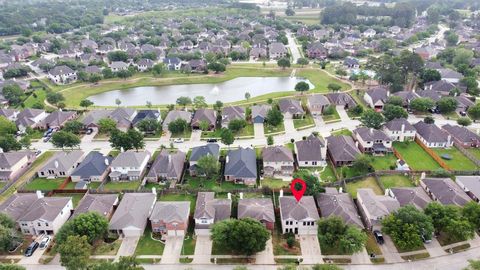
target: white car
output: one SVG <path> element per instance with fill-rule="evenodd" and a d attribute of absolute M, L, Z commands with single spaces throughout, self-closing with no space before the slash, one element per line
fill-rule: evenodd
<path fill-rule="evenodd" d="M 51 237 L 47 235 L 41 240 L 39 247 L 40 249 L 44 249 L 47 248 L 51 240 Z"/>
<path fill-rule="evenodd" d="M 174 138 L 174 143 L 183 143 L 184 141 L 184 139 L 182 138 L 176 138 L 175 140 Z"/>

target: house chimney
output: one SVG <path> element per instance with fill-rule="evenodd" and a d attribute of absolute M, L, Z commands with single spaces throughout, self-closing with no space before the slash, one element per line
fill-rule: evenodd
<path fill-rule="evenodd" d="M 283 189 L 281 189 L 279 193 L 279 197 L 283 197 Z"/>
<path fill-rule="evenodd" d="M 171 163 L 171 154 L 169 154 L 168 157 L 168 163 Z"/>
<path fill-rule="evenodd" d="M 38 199 L 43 198 L 44 197 L 43 193 L 39 190 L 37 190 L 36 193 Z"/>
<path fill-rule="evenodd" d="M 447 138 L 447 147 L 450 147 L 451 145 L 451 135 L 449 134 Z"/>
<path fill-rule="evenodd" d="M 55 168 L 58 168 L 59 166 L 58 160 L 55 160 L 54 163 Z"/>
<path fill-rule="evenodd" d="M 228 200 L 231 200 L 231 193 L 229 193 L 231 192 L 227 193 L 227 196 Z"/>
<path fill-rule="evenodd" d="M 424 171 L 423 173 L 422 171 L 420 179 L 421 180 L 425 179 L 426 175 Z"/>
<path fill-rule="evenodd" d="M 341 186 L 338 191 L 339 193 L 343 193 L 343 188 Z"/>
<path fill-rule="evenodd" d="M 240 192 L 239 195 L 240 195 L 240 199 L 243 199 L 243 192 Z"/>
<path fill-rule="evenodd" d="M 109 166 L 109 162 L 108 158 L 105 158 L 104 162 L 106 166 Z"/>
<path fill-rule="evenodd" d="M 156 195 L 157 193 L 156 188 L 154 187 L 152 187 L 152 193 Z"/>
<path fill-rule="evenodd" d="M 227 154 L 226 159 L 226 163 L 230 162 L 229 161 L 229 156 Z"/>
<path fill-rule="evenodd" d="M 4 152 L 2 148 L 0 148 L 0 153 L 3 153 Z"/>
<path fill-rule="evenodd" d="M 357 147 L 358 149 L 358 144 L 359 144 L 357 140 L 355 143 L 356 148 Z"/>
<path fill-rule="evenodd" d="M 387 97 L 391 96 L 390 95 L 390 91 L 387 91 Z"/>

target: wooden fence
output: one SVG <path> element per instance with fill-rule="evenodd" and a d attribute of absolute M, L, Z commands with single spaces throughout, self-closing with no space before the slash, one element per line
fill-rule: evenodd
<path fill-rule="evenodd" d="M 454 143 L 455 147 L 463 154 L 474 163 L 478 166 L 480 167 L 480 160 L 479 160 L 469 152 L 469 151 L 459 144 L 455 142 Z"/>
<path fill-rule="evenodd" d="M 425 145 L 417 136 L 415 139 L 415 142 L 437 162 L 443 169 L 450 171 L 452 170 L 436 153 Z"/>

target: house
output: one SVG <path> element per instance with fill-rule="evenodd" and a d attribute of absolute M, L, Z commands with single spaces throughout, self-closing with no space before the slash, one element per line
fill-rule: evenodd
<path fill-rule="evenodd" d="M 47 178 L 68 177 L 80 163 L 84 156 L 84 152 L 80 150 L 73 150 L 75 151 L 65 152 L 66 151 L 57 152 L 37 173 L 38 177 Z"/>
<path fill-rule="evenodd" d="M 437 69 L 441 76 L 441 79 L 451 83 L 459 83 L 459 82 L 463 77 L 464 76 L 460 73 L 451 69 L 447 68 L 440 68 L 442 69 Z"/>
<path fill-rule="evenodd" d="M 86 128 L 94 128 L 98 129 L 98 124 L 99 120 L 104 119 L 109 117 L 113 111 L 114 110 L 93 110 L 89 112 L 85 115 L 85 116 L 81 121 L 85 129 Z"/>
<path fill-rule="evenodd" d="M 414 99 L 419 98 L 419 95 L 414 91 L 399 91 L 392 94 L 393 96 L 397 96 L 401 98 L 403 107 L 408 108 L 410 105 L 411 101 L 416 100 Z"/>
<path fill-rule="evenodd" d="M 434 201 L 437 201 L 445 205 L 454 205 L 463 206 L 467 203 L 472 200 L 456 183 L 449 178 L 424 178 L 420 180 L 420 185 Z"/>
<path fill-rule="evenodd" d="M 386 104 L 389 94 L 388 90 L 384 87 L 382 86 L 378 86 L 380 87 L 373 88 L 366 91 L 365 92 L 363 97 L 368 106 L 377 111 L 382 111 L 385 104 Z"/>
<path fill-rule="evenodd" d="M 140 180 L 144 173 L 148 162 L 151 156 L 150 152 L 146 151 L 125 151 L 127 152 L 122 152 L 112 161 L 111 166 L 111 171 L 109 175 L 111 181 L 133 181 Z"/>
<path fill-rule="evenodd" d="M 223 108 L 222 113 L 222 117 L 221 124 L 223 128 L 228 128 L 228 124 L 233 120 L 236 119 L 240 119 L 245 120 L 245 110 L 243 107 L 237 106 L 228 106 Z"/>
<path fill-rule="evenodd" d="M 271 105 L 255 105 L 251 107 L 252 114 L 251 112 L 251 114 L 253 123 L 264 123 L 267 116 L 268 111 L 272 109 Z"/>
<path fill-rule="evenodd" d="M 286 57 L 288 52 L 284 44 L 279 42 L 274 42 L 269 45 L 269 53 L 270 59 L 278 59 Z"/>
<path fill-rule="evenodd" d="M 353 135 L 354 139 L 358 142 L 358 146 L 360 150 L 364 153 L 368 153 L 376 155 L 383 155 L 392 152 L 392 141 L 390 137 L 386 135 L 383 131 L 365 127 L 361 127 L 353 130 Z"/>
<path fill-rule="evenodd" d="M 210 235 L 210 226 L 217 222 L 227 219 L 231 218 L 231 206 L 232 202 L 229 193 L 228 195 L 229 199 L 215 199 L 215 192 L 198 192 L 196 201 L 196 205 L 194 214 L 195 226 L 195 235 Z"/>
<path fill-rule="evenodd" d="M 393 187 L 386 190 L 386 194 L 391 197 L 395 199 L 399 202 L 401 207 L 409 205 L 414 205 L 417 209 L 422 210 L 432 201 L 428 194 L 424 191 L 422 187 Z"/>
<path fill-rule="evenodd" d="M 35 193 L 15 193 L 9 197 L 4 202 L 0 204 L 0 212 L 7 215 L 16 222 L 27 212 L 32 205 L 40 199 L 44 197 L 40 190 Z M 20 224 L 17 225 L 20 226 Z"/>
<path fill-rule="evenodd" d="M 191 148 L 191 152 L 189 162 L 189 172 L 190 176 L 195 176 L 199 175 L 204 176 L 204 174 L 198 170 L 197 165 L 199 159 L 205 156 L 212 155 L 218 162 L 219 156 L 220 145 L 213 143 L 208 143 L 208 144 L 201 146 Z"/>
<path fill-rule="evenodd" d="M 191 124 L 192 129 L 200 129 L 200 124 L 203 120 L 204 121 L 208 123 L 208 130 L 212 130 L 215 129 L 217 117 L 216 116 L 216 111 L 212 109 L 199 109 L 195 111 Z"/>
<path fill-rule="evenodd" d="M 102 69 L 99 67 L 95 65 L 91 65 L 93 66 L 86 66 L 84 70 L 84 72 L 90 75 L 95 74 L 101 75 L 102 73 Z"/>
<path fill-rule="evenodd" d="M 470 196 L 474 201 L 479 202 L 480 200 L 480 176 L 476 175 L 478 176 L 456 176 L 456 182 L 460 188 Z"/>
<path fill-rule="evenodd" d="M 464 127 L 454 125 L 447 124 L 443 126 L 442 125 L 442 129 L 452 136 L 454 143 L 464 148 L 472 148 L 470 147 L 479 148 L 480 146 L 480 136 L 472 131 Z"/>
<path fill-rule="evenodd" d="M 367 38 L 371 38 L 375 36 L 376 35 L 376 31 L 374 29 L 370 28 L 368 29 L 362 33 L 362 36 Z"/>
<path fill-rule="evenodd" d="M 344 135 L 338 136 L 331 136 L 327 138 L 327 154 L 332 163 L 336 166 L 339 167 L 352 164 L 355 160 L 361 153 L 352 138 L 352 137 Z"/>
<path fill-rule="evenodd" d="M 132 108 L 116 108 L 118 109 L 113 110 L 108 117 L 109 118 L 114 119 L 117 124 L 117 128 L 122 131 L 126 131 L 131 128 L 133 119 L 134 119 L 137 114 L 136 110 Z"/>
<path fill-rule="evenodd" d="M 159 182 L 165 185 L 165 181 L 170 181 L 173 186 L 182 179 L 186 155 L 183 151 L 178 151 L 174 153 L 170 153 L 169 151 L 164 149 L 156 158 L 149 171 L 145 178 L 149 182 Z"/>
<path fill-rule="evenodd" d="M 462 115 L 465 115 L 470 107 L 475 105 L 475 104 L 471 99 L 466 96 L 462 94 L 455 96 L 455 100 L 457 101 L 457 105 L 456 112 Z"/>
<path fill-rule="evenodd" d="M 202 73 L 206 71 L 207 69 L 207 64 L 205 60 L 201 59 L 191 59 L 193 60 L 189 60 L 182 68 L 186 71 L 189 71 L 193 73 Z"/>
<path fill-rule="evenodd" d="M 156 233 L 160 233 L 161 235 L 178 236 L 182 236 L 186 234 L 188 228 L 189 218 L 190 205 L 190 201 L 160 201 L 155 203 L 155 205 L 149 219 L 151 223 L 152 232 Z"/>
<path fill-rule="evenodd" d="M 114 211 L 114 207 L 118 206 L 119 199 L 117 194 L 95 194 L 87 193 L 80 201 L 78 205 L 75 209 L 72 218 L 84 213 L 92 212 L 96 212 L 108 219 L 112 217 Z"/>
<path fill-rule="evenodd" d="M 329 100 L 331 104 L 337 107 L 337 109 L 344 109 L 349 110 L 347 109 L 353 108 L 357 105 L 354 99 L 347 93 L 342 93 L 338 92 L 340 93 L 330 93 L 326 94 L 326 96 Z"/>
<path fill-rule="evenodd" d="M 428 147 L 431 148 L 440 148 L 451 147 L 453 144 L 452 136 L 447 132 L 441 129 L 434 124 L 428 124 L 422 121 L 420 121 L 413 125 L 417 131 L 416 138 Z"/>
<path fill-rule="evenodd" d="M 326 59 L 328 55 L 328 51 L 324 46 L 323 44 L 319 42 L 314 42 L 316 43 L 308 44 L 307 46 L 307 50 L 306 50 L 308 58 L 313 59 Z"/>
<path fill-rule="evenodd" d="M 241 148 L 237 149 L 228 151 L 226 158 L 224 176 L 226 181 L 232 181 L 237 184 L 254 185 L 256 184 L 257 176 L 257 172 L 256 157 L 255 150 L 248 148 Z"/>
<path fill-rule="evenodd" d="M 143 58 L 144 59 L 140 59 L 135 65 L 138 69 L 139 71 L 144 72 L 149 70 L 153 68 L 154 64 L 154 63 L 151 59 Z"/>
<path fill-rule="evenodd" d="M 125 193 L 109 223 L 109 231 L 126 237 L 133 236 L 138 237 L 143 235 L 148 219 L 153 210 L 157 197 L 155 190 L 151 193 Z"/>
<path fill-rule="evenodd" d="M 177 110 L 171 110 L 173 111 L 169 111 L 163 122 L 162 126 L 164 131 L 167 131 L 168 129 L 168 124 L 178 119 L 182 119 L 186 121 L 187 124 L 190 124 L 192 118 L 192 114 L 190 112 Z"/>
<path fill-rule="evenodd" d="M 23 132 L 29 127 L 34 128 L 36 128 L 39 123 L 46 117 L 47 117 L 47 113 L 43 110 L 39 109 L 25 109 L 18 114 L 15 122 L 19 130 Z"/>
<path fill-rule="evenodd" d="M 162 121 L 161 120 L 161 114 L 159 110 L 157 109 L 149 109 L 147 110 L 139 110 L 135 116 L 131 121 L 133 126 L 135 126 L 143 120 L 148 119 L 152 119 L 158 122 Z"/>
<path fill-rule="evenodd" d="M 57 66 L 52 69 L 48 72 L 48 77 L 53 83 L 60 84 L 67 84 L 75 82 L 77 79 L 77 73 L 69 67 L 64 65 L 60 66 Z"/>
<path fill-rule="evenodd" d="M 267 147 L 262 150 L 263 166 L 264 176 L 273 177 L 276 175 L 291 177 L 294 171 L 294 158 L 291 150 L 284 146 L 270 146 L 272 147 Z M 290 178 L 287 179 L 290 180 Z"/>
<path fill-rule="evenodd" d="M 400 208 L 400 203 L 395 199 L 391 197 L 383 195 L 379 195 L 375 194 L 371 188 L 361 188 L 357 190 L 357 203 L 364 222 L 367 228 L 371 230 L 376 230 L 380 228 L 382 218 L 396 211 Z"/>
<path fill-rule="evenodd" d="M 407 141 L 414 140 L 416 133 L 416 129 L 404 118 L 396 118 L 392 120 L 391 120 L 384 124 L 383 129 L 383 130 L 389 138 L 393 141 L 398 141 L 402 142 Z"/>
<path fill-rule="evenodd" d="M 254 47 L 250 49 L 250 54 L 249 52 L 250 57 L 254 59 L 255 60 L 259 59 L 263 59 L 267 57 L 267 50 L 264 48 L 258 47 Z"/>
<path fill-rule="evenodd" d="M 308 96 L 307 101 L 307 106 L 313 116 L 318 116 L 322 115 L 324 110 L 329 106 L 330 106 L 330 102 L 326 96 L 318 94 L 314 95 L 312 95 Z"/>
<path fill-rule="evenodd" d="M 168 70 L 172 71 L 176 71 L 180 70 L 181 66 L 181 62 L 180 58 L 176 57 L 167 57 L 163 59 L 163 62 Z"/>
<path fill-rule="evenodd" d="M 348 57 L 346 57 L 343 62 L 343 65 L 348 68 L 353 69 L 358 69 L 360 66 L 360 64 L 358 60 L 354 58 Z"/>
<path fill-rule="evenodd" d="M 317 235 L 317 220 L 320 219 L 313 196 L 303 196 L 299 202 L 292 196 L 283 196 L 283 192 L 280 191 L 279 203 L 280 211 L 280 218 L 283 234 L 290 233 L 301 235 Z"/>
<path fill-rule="evenodd" d="M 0 181 L 8 181 L 17 179 L 21 175 L 23 174 L 36 158 L 35 152 L 27 151 L 14 151 L 10 152 L 0 152 Z"/>
<path fill-rule="evenodd" d="M 304 140 L 297 141 L 294 146 L 294 150 L 297 156 L 298 165 L 301 167 L 309 167 L 326 166 L 326 155 L 327 153 L 326 144 L 324 140 L 313 135 L 311 135 Z"/>
<path fill-rule="evenodd" d="M 358 213 L 357 209 L 353 200 L 349 193 L 339 193 L 336 188 L 326 188 L 325 193 L 321 193 L 317 194 L 316 199 L 317 204 L 320 210 L 321 216 L 327 218 L 327 217 L 336 216 L 342 218 L 346 224 L 354 225 L 360 228 L 364 228 L 362 221 Z"/>
<path fill-rule="evenodd" d="M 77 113 L 74 111 L 54 111 L 51 113 L 39 123 L 38 122 L 37 128 L 44 129 L 54 128 L 58 128 L 59 129 L 64 127 L 65 123 L 74 119 L 77 117 Z"/>
<path fill-rule="evenodd" d="M 78 182 L 82 181 L 89 182 L 102 182 L 106 178 L 110 171 L 110 165 L 113 161 L 113 157 L 109 156 L 105 156 L 97 151 L 91 151 L 85 158 L 73 171 L 70 175 L 72 182 Z"/>
<path fill-rule="evenodd" d="M 426 83 L 424 87 L 424 90 L 429 90 L 434 91 L 444 96 L 448 96 L 452 90 L 456 88 L 456 86 L 452 83 L 448 81 L 444 80 L 439 80 L 441 81 L 435 81 Z"/>
<path fill-rule="evenodd" d="M 283 99 L 279 101 L 279 107 L 280 111 L 284 114 L 285 118 L 289 119 L 298 118 L 302 118 L 305 116 L 305 112 L 299 100 L 291 99 Z"/>
<path fill-rule="evenodd" d="M 128 70 L 128 64 L 124 62 L 120 61 L 113 61 L 110 65 L 112 72 L 118 72 L 124 70 Z"/>
<path fill-rule="evenodd" d="M 245 199 L 241 198 L 238 203 L 238 219 L 249 218 L 255 219 L 261 223 L 269 230 L 273 230 L 275 223 L 275 216 L 273 204 L 271 198 L 251 198 Z M 239 196 L 244 196 L 241 192 Z"/>
<path fill-rule="evenodd" d="M 438 53 L 438 51 L 434 48 L 430 46 L 426 46 L 424 47 L 419 47 L 414 49 L 414 52 L 419 55 L 423 60 L 427 60 L 433 58 L 431 57 L 436 57 L 436 56 Z"/>
<path fill-rule="evenodd" d="M 6 118 L 6 119 L 10 121 L 14 121 L 16 120 L 19 113 L 19 111 L 14 109 L 2 108 L 0 108 L 0 116 L 2 116 Z"/>

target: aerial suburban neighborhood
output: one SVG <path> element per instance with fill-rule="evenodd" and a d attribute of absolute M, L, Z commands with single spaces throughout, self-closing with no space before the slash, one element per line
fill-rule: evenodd
<path fill-rule="evenodd" d="M 480 269 L 480 249 L 480 2 L 476 0 L 168 0 L 134 1 L 112 0 L 0 0 L 0 269 L 132 270 L 147 269 L 265 269 L 269 270 L 408 269 Z"/>

